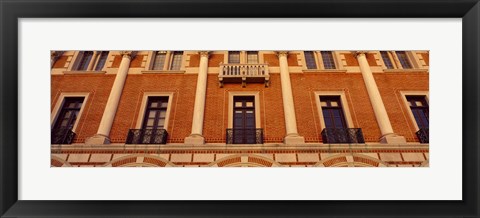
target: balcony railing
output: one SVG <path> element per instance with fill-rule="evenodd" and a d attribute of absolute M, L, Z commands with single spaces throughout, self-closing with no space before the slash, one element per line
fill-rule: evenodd
<path fill-rule="evenodd" d="M 421 128 L 420 130 L 416 132 L 416 134 L 421 144 L 422 143 L 429 143 L 429 128 Z"/>
<path fill-rule="evenodd" d="M 74 138 L 76 135 L 72 130 L 71 128 L 58 128 L 56 129 L 51 129 L 51 144 L 70 144 L 72 143 Z"/>
<path fill-rule="evenodd" d="M 223 87 L 223 83 L 242 83 L 242 86 L 245 87 L 247 83 L 264 83 L 267 88 L 269 84 L 269 70 L 267 64 L 220 64 L 219 79 L 220 86 Z"/>
<path fill-rule="evenodd" d="M 167 140 L 168 132 L 164 129 L 130 129 L 128 133 L 126 144 L 166 144 Z"/>
<path fill-rule="evenodd" d="M 255 129 L 256 128 L 250 128 L 240 129 L 234 128 L 236 129 L 227 129 L 226 132 L 226 144 L 263 144 L 263 129 L 259 128 Z"/>
<path fill-rule="evenodd" d="M 339 143 L 339 144 L 343 143 L 354 144 L 361 144 L 365 143 L 363 135 L 361 128 L 324 128 L 321 134 L 322 135 L 323 143 L 329 143 L 327 144 L 335 143 Z"/>

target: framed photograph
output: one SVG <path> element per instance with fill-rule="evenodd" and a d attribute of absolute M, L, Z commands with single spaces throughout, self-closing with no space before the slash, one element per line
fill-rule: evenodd
<path fill-rule="evenodd" d="M 1 157 L 1 217 L 176 217 L 243 216 L 247 217 L 282 216 L 354 217 L 377 216 L 395 217 L 442 216 L 478 217 L 478 70 L 479 8 L 478 1 L 327 1 L 269 1 L 247 2 L 225 1 L 130 1 L 2 1 L 1 75 L 0 151 Z"/>

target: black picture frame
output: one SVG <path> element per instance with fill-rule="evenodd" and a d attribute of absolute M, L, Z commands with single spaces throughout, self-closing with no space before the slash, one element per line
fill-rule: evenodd
<path fill-rule="evenodd" d="M 364 217 L 445 217 L 479 217 L 479 151 L 478 147 L 479 89 L 479 32 L 480 6 L 477 0 L 356 0 L 259 0 L 255 1 L 223 0 L 145 0 L 141 1 L 129 0 L 112 1 L 72 0 L 15 0 L 0 0 L 1 32 L 0 115 L 0 181 L 0 217 L 167 217 L 311 217 L 331 217 L 335 216 Z M 459 201 L 22 201 L 18 200 L 18 91 L 18 18 L 69 18 L 86 17 L 92 18 L 149 17 L 285 17 L 349 17 L 396 18 L 400 17 L 413 18 L 462 18 L 463 60 L 462 68 L 463 132 L 463 200 Z"/>

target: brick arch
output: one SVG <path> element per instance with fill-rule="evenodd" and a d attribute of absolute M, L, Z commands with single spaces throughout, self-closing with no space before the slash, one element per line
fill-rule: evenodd
<path fill-rule="evenodd" d="M 71 165 L 66 161 L 62 159 L 55 156 L 51 156 L 51 167 L 72 167 L 72 165 Z"/>
<path fill-rule="evenodd" d="M 388 164 L 380 160 L 366 155 L 360 154 L 338 154 L 340 155 L 335 155 L 321 161 L 314 165 L 316 167 L 388 167 Z M 348 159 L 352 160 L 353 161 L 348 161 Z"/>
<path fill-rule="evenodd" d="M 146 167 L 166 167 L 175 166 L 174 164 L 167 160 L 163 158 L 157 156 L 141 154 L 132 154 L 134 155 L 129 155 L 115 159 L 110 162 L 102 166 L 107 167 L 141 167 L 139 166 Z M 143 161 L 138 163 L 137 162 L 137 158 L 141 157 L 139 158 L 143 157 Z"/>
<path fill-rule="evenodd" d="M 237 154 L 235 155 L 227 156 L 209 164 L 208 166 L 212 167 L 240 167 L 244 166 L 253 167 L 277 167 L 282 165 L 272 159 L 263 156 L 251 154 Z"/>

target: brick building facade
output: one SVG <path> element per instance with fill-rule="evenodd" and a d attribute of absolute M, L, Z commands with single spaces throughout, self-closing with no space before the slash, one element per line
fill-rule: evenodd
<path fill-rule="evenodd" d="M 51 54 L 51 126 L 52 130 L 51 165 L 55 167 L 68 166 L 188 166 L 289 166 L 293 167 L 366 166 L 411 167 L 428 166 L 429 153 L 428 134 L 429 51 L 56 51 Z"/>

